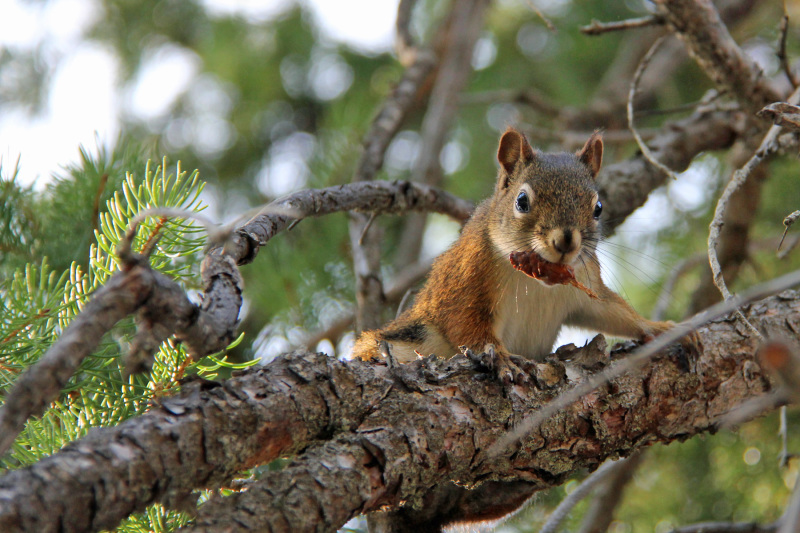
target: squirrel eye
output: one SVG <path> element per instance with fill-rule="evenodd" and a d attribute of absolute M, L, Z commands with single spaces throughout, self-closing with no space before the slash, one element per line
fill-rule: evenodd
<path fill-rule="evenodd" d="M 601 215 L 602 211 L 602 203 L 598 200 L 594 208 L 593 215 L 594 219 L 599 219 Z"/>
<path fill-rule="evenodd" d="M 517 211 L 522 213 L 526 213 L 530 211 L 530 203 L 528 195 L 525 191 L 521 191 L 518 195 L 515 202 L 515 206 Z"/>

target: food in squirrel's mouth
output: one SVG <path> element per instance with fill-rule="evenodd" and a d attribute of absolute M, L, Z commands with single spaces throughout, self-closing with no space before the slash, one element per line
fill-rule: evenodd
<path fill-rule="evenodd" d="M 582 291 L 592 298 L 597 299 L 598 297 L 596 293 L 578 281 L 575 277 L 574 269 L 569 265 L 561 263 L 553 263 L 546 260 L 533 251 L 520 251 L 518 252 L 511 252 L 509 258 L 513 267 L 531 277 L 550 285 L 560 284 L 571 285 Z"/>

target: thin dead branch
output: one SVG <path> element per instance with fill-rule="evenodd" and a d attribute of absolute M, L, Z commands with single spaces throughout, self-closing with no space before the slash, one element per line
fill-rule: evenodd
<path fill-rule="evenodd" d="M 785 217 L 782 224 L 786 227 L 783 233 L 779 244 L 778 245 L 778 251 L 780 251 L 784 241 L 789 229 L 800 216 L 800 210 L 798 210 Z"/>
<path fill-rule="evenodd" d="M 762 161 L 776 150 L 775 141 L 781 130 L 780 126 L 773 125 L 763 139 L 758 149 L 742 168 L 736 170 L 717 203 L 714 215 L 709 229 L 708 246 L 709 261 L 714 282 L 726 301 L 731 300 L 732 296 L 727 287 L 717 254 L 718 241 L 728 203 L 735 192 L 743 185 L 754 168 L 760 165 Z M 761 338 L 761 333 L 745 320 L 742 314 L 738 313 L 743 322 L 757 338 Z M 800 89 L 796 89 L 787 101 L 792 104 L 796 104 L 800 98 Z"/>
<path fill-rule="evenodd" d="M 603 22 L 593 19 L 590 25 L 584 26 L 580 28 L 581 32 L 587 35 L 599 35 L 605 33 L 661 25 L 665 23 L 664 18 L 656 15 L 647 16 L 619 21 Z"/>
<path fill-rule="evenodd" d="M 791 68 L 786 51 L 787 38 L 789 25 L 789 17 L 786 11 L 786 6 L 784 1 L 784 13 L 779 27 L 780 35 L 778 47 L 776 54 L 779 60 L 785 75 L 792 87 L 797 87 L 798 83 Z"/>

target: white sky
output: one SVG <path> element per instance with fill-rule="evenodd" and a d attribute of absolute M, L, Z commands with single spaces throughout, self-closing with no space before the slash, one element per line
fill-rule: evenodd
<path fill-rule="evenodd" d="M 78 146 L 83 145 L 93 149 L 98 143 L 110 145 L 116 138 L 120 128 L 119 119 L 123 109 L 144 119 L 157 119 L 188 86 L 201 67 L 199 61 L 191 52 L 177 48 L 162 49 L 150 56 L 133 89 L 125 91 L 118 86 L 117 63 L 112 53 L 98 45 L 84 42 L 81 37 L 98 16 L 98 3 L 93 0 L 55 0 L 42 4 L 20 0 L 2 0 L 0 23 L 0 48 L 31 49 L 44 42 L 46 56 L 62 58 L 52 80 L 51 91 L 41 114 L 33 116 L 8 108 L 0 108 L 0 156 L 4 167 L 9 168 L 20 158 L 20 180 L 25 183 L 35 182 L 42 187 L 62 166 L 78 160 Z M 301 0 L 309 6 L 319 26 L 328 37 L 366 51 L 379 51 L 391 48 L 397 0 Z M 294 2 L 290 0 L 204 0 L 211 11 L 221 14 L 235 12 L 261 20 L 279 13 Z"/>

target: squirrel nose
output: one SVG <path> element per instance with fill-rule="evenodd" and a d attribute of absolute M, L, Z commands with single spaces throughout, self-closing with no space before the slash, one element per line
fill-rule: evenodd
<path fill-rule="evenodd" d="M 564 229 L 557 233 L 552 240 L 552 247 L 558 252 L 562 254 L 568 254 L 576 250 L 580 244 L 580 235 L 577 231 L 570 229 Z"/>

